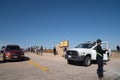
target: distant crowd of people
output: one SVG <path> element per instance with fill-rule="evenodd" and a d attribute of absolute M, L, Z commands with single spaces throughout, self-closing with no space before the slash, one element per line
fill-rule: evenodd
<path fill-rule="evenodd" d="M 26 52 L 27 51 L 28 52 L 35 53 L 39 55 L 43 55 L 43 51 L 45 51 L 47 50 L 42 47 L 44 46 L 34 46 L 27 48 Z M 58 52 L 55 46 L 54 45 L 53 49 L 47 49 L 52 51 L 49 52 L 53 52 L 54 55 L 58 55 Z M 67 48 L 65 47 L 63 47 L 63 56 L 67 50 Z"/>
<path fill-rule="evenodd" d="M 32 53 L 36 53 L 42 55 L 43 55 L 43 46 L 39 47 L 41 46 L 35 46 L 28 48 L 27 52 L 28 51 Z"/>

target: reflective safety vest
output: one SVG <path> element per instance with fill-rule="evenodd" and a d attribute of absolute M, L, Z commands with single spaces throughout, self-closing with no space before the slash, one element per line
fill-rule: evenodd
<path fill-rule="evenodd" d="M 97 55 L 102 56 L 100 57 L 104 57 L 99 53 L 97 51 Z"/>

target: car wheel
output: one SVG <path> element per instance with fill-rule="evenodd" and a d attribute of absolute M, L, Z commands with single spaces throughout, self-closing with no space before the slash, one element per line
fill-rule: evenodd
<path fill-rule="evenodd" d="M 86 66 L 90 66 L 91 64 L 91 57 L 87 56 L 86 58 L 85 56 L 84 65 Z"/>
<path fill-rule="evenodd" d="M 5 59 L 3 59 L 3 62 L 7 62 L 7 60 Z"/>
<path fill-rule="evenodd" d="M 24 61 L 26 59 L 23 58 L 20 60 Z"/>
<path fill-rule="evenodd" d="M 68 64 L 73 64 L 73 61 L 71 60 L 67 60 Z"/>

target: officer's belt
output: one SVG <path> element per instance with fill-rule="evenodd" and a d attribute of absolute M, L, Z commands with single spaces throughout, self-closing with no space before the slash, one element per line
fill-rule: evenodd
<path fill-rule="evenodd" d="M 102 56 L 100 57 L 104 57 L 99 53 L 97 51 L 97 55 Z"/>

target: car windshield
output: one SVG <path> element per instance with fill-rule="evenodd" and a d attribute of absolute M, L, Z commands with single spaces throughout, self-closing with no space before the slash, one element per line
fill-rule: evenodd
<path fill-rule="evenodd" d="M 74 48 L 91 48 L 95 45 L 93 44 L 79 44 L 79 45 Z"/>
<path fill-rule="evenodd" d="M 20 50 L 20 47 L 18 46 L 7 46 L 6 50 Z"/>

